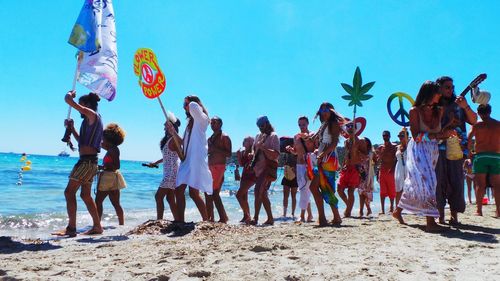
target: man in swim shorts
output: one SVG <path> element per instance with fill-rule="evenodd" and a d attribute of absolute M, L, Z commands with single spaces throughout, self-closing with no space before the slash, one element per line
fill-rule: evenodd
<path fill-rule="evenodd" d="M 209 168 L 211 172 L 213 180 L 213 195 L 205 194 L 206 198 L 207 212 L 209 221 L 214 221 L 214 215 L 213 204 L 216 207 L 220 218 L 219 222 L 226 223 L 228 220 L 220 195 L 220 191 L 224 180 L 224 174 L 226 167 L 227 158 L 231 156 L 232 145 L 229 136 L 222 132 L 222 119 L 216 116 L 211 119 L 211 128 L 214 133 L 208 138 L 208 160 Z"/>
<path fill-rule="evenodd" d="M 496 207 L 495 217 L 500 218 L 500 142 L 497 140 L 500 135 L 500 122 L 495 119 L 490 117 L 491 111 L 491 106 L 488 104 L 478 106 L 478 113 L 482 120 L 473 125 L 468 137 L 469 151 L 472 151 L 472 138 L 475 137 L 475 153 L 472 170 L 475 175 L 474 179 L 476 183 L 476 197 L 477 215 L 482 216 L 482 201 L 487 183 L 487 175 L 489 174 L 489 180 L 494 191 Z"/>
<path fill-rule="evenodd" d="M 346 205 L 346 209 L 344 213 L 344 217 L 350 217 L 354 202 L 354 191 L 359 185 L 361 181 L 361 176 L 359 172 L 360 166 L 364 156 L 367 154 L 366 147 L 366 143 L 364 139 L 360 139 L 356 136 L 353 122 L 347 125 L 349 136 L 345 141 L 344 147 L 346 149 L 338 184 L 338 191 L 339 195 Z M 345 191 L 346 187 L 348 189 L 348 193 L 346 197 Z"/>
<path fill-rule="evenodd" d="M 380 194 L 381 206 L 381 214 L 385 214 L 385 198 L 389 196 L 390 202 L 390 212 L 392 213 L 394 209 L 394 200 L 396 196 L 395 177 L 395 168 L 397 161 L 396 154 L 397 146 L 390 141 L 390 136 L 391 136 L 389 131 L 383 131 L 382 136 L 385 143 L 378 148 L 377 157 L 381 161 L 379 173 Z"/>

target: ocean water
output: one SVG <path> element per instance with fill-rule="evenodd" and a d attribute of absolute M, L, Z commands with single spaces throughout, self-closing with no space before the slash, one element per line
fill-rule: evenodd
<path fill-rule="evenodd" d="M 67 223 L 67 218 L 64 192 L 70 171 L 78 159 L 73 157 L 65 157 L 34 155 L 28 155 L 28 159 L 32 162 L 30 171 L 19 172 L 24 163 L 20 161 L 21 155 L 10 153 L 0 153 L 0 236 L 5 235 L 27 238 L 48 238 L 51 232 L 64 228 Z M 121 160 L 121 170 L 127 182 L 127 187 L 121 191 L 121 203 L 125 213 L 125 226 L 119 226 L 113 207 L 107 198 L 104 207 L 103 224 L 107 235 L 123 233 L 135 226 L 147 220 L 156 218 L 156 208 L 154 196 L 162 177 L 162 166 L 158 169 L 142 167 L 140 161 L 131 161 Z M 227 167 L 225 175 L 225 181 L 221 192 L 221 196 L 232 225 L 237 224 L 243 216 L 235 195 L 239 185 L 234 179 L 234 167 Z M 272 203 L 273 213 L 278 222 L 290 222 L 292 218 L 281 218 L 283 211 L 283 192 L 280 183 L 284 171 L 278 170 L 278 180 L 270 187 L 270 198 Z M 91 219 L 83 202 L 77 194 L 78 209 L 77 218 L 77 226 L 79 231 L 91 227 Z M 201 218 L 192 200 L 187 195 L 186 221 L 200 221 Z M 379 212 L 379 195 L 374 192 L 374 201 L 371 205 L 375 215 Z M 165 201 L 165 219 L 173 218 Z M 358 215 L 359 202 L 357 197 L 352 214 Z M 251 211 L 253 215 L 253 187 L 249 197 Z M 265 213 L 263 208 L 260 215 L 260 221 L 265 221 Z M 291 216 L 291 198 L 289 198 L 288 216 Z M 295 215 L 299 216 L 301 210 L 297 208 Z M 327 209 L 327 218 L 331 217 L 331 212 Z M 339 209 L 343 210 L 345 206 L 340 203 Z M 315 217 L 317 212 L 312 204 Z M 296 195 L 298 204 L 299 194 Z"/>

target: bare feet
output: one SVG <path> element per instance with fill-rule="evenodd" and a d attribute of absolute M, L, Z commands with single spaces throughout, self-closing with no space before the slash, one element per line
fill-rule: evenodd
<path fill-rule="evenodd" d="M 361 212 L 360 210 L 359 215 L 360 218 L 364 216 L 364 214 L 362 210 Z"/>
<path fill-rule="evenodd" d="M 370 209 L 368 209 L 367 212 L 367 216 L 370 216 L 372 214 L 372 210 Z"/>
<path fill-rule="evenodd" d="M 269 219 L 267 220 L 262 224 L 267 225 L 274 225 L 274 220 L 273 219 Z"/>
<path fill-rule="evenodd" d="M 219 223 L 224 223 L 225 225 L 228 221 L 229 219 L 226 215 L 224 218 L 220 218 L 219 222 L 218 220 Z"/>
<path fill-rule="evenodd" d="M 346 210 L 344 213 L 344 218 L 348 218 L 351 217 L 351 213 L 349 211 L 349 214 Z"/>
<path fill-rule="evenodd" d="M 383 211 L 378 214 L 380 215 L 385 215 L 385 212 Z"/>
<path fill-rule="evenodd" d="M 333 222 L 331 222 L 333 226 L 340 226 L 342 222 L 342 221 L 341 219 L 337 219 L 337 220 L 335 219 L 333 220 L 331 221 Z"/>
<path fill-rule="evenodd" d="M 68 227 L 66 227 L 66 229 L 58 231 L 51 233 L 51 235 L 60 236 L 67 236 L 71 238 L 77 236 L 77 233 L 76 228 Z"/>
<path fill-rule="evenodd" d="M 483 216 L 482 211 L 476 211 L 475 215 L 478 216 Z"/>
<path fill-rule="evenodd" d="M 457 226 L 461 224 L 460 223 L 457 219 L 453 218 L 450 218 L 449 223 L 449 225 L 453 226 Z"/>
<path fill-rule="evenodd" d="M 313 216 L 311 216 L 307 218 L 307 222 L 309 223 L 314 221 L 314 220 Z"/>
<path fill-rule="evenodd" d="M 249 225 L 257 225 L 258 224 L 258 220 L 252 219 L 254 220 L 250 220 L 249 223 Z"/>
<path fill-rule="evenodd" d="M 392 213 L 392 216 L 397 219 L 400 224 L 405 224 L 404 220 L 402 216 L 401 211 L 397 210 L 396 211 Z"/>
<path fill-rule="evenodd" d="M 444 217 L 439 217 L 439 224 L 446 224 Z"/>
<path fill-rule="evenodd" d="M 89 230 L 83 233 L 85 235 L 98 235 L 103 233 L 103 228 L 99 226 L 100 227 L 95 227 L 95 226 L 93 227 Z"/>
<path fill-rule="evenodd" d="M 439 233 L 444 232 L 449 230 L 449 228 L 448 227 L 444 227 L 437 224 L 426 225 L 426 229 L 425 231 L 429 233 Z"/>
<path fill-rule="evenodd" d="M 318 223 L 320 227 L 323 227 L 328 226 L 328 222 L 326 220 L 322 221 L 324 220 L 319 220 Z"/>

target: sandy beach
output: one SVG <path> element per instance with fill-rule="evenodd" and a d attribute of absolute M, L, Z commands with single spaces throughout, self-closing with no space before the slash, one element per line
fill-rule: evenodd
<path fill-rule="evenodd" d="M 409 215 L 405 216 L 408 226 L 400 226 L 388 215 L 366 219 L 353 218 L 344 219 L 343 226 L 319 228 L 312 224 L 283 223 L 268 227 L 241 226 L 203 223 L 189 224 L 181 228 L 166 221 L 157 222 L 150 221 L 122 235 L 110 236 L 103 235 L 91 237 L 80 235 L 75 238 L 45 241 L 39 240 L 20 240 L 8 237 L 0 237 L 0 280 L 65 280 L 69 279 L 86 280 L 90 279 L 107 280 L 404 280 L 498 280 L 500 255 L 500 220 L 493 218 L 493 205 L 485 206 L 484 217 L 472 216 L 472 205 L 462 217 L 462 225 L 441 234 L 424 233 L 424 218 Z"/>

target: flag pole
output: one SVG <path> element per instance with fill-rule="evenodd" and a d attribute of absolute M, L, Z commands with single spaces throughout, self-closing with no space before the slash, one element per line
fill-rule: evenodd
<path fill-rule="evenodd" d="M 183 160 L 185 157 L 180 145 L 178 141 L 175 137 L 172 137 L 173 139 L 179 154 L 179 157 Z M 169 122 L 168 116 L 166 111 L 160 98 L 160 96 L 158 96 L 157 99 L 163 112 L 167 122 Z"/>
<path fill-rule="evenodd" d="M 76 81 L 78 76 L 80 63 L 83 57 L 83 52 L 79 51 L 77 56 L 78 56 L 77 66 L 76 67 L 72 85 L 72 87 L 71 91 L 74 91 L 76 87 Z M 68 126 L 66 126 L 65 132 L 63 137 L 61 140 L 66 143 L 70 148 L 73 152 L 75 149 L 71 141 L 71 137 L 70 137 L 72 132 Z M 69 106 L 66 120 L 69 121 L 70 119 L 72 106 Z"/>
<path fill-rule="evenodd" d="M 83 57 L 83 52 L 81 51 L 79 51 L 77 57 L 77 63 L 75 71 L 73 80 L 72 85 L 71 91 L 75 91 L 76 87 L 76 83 L 79 73 L 79 68 L 81 61 Z M 69 120 L 70 119 L 72 107 L 70 106 L 69 105 L 67 116 L 67 120 Z"/>

